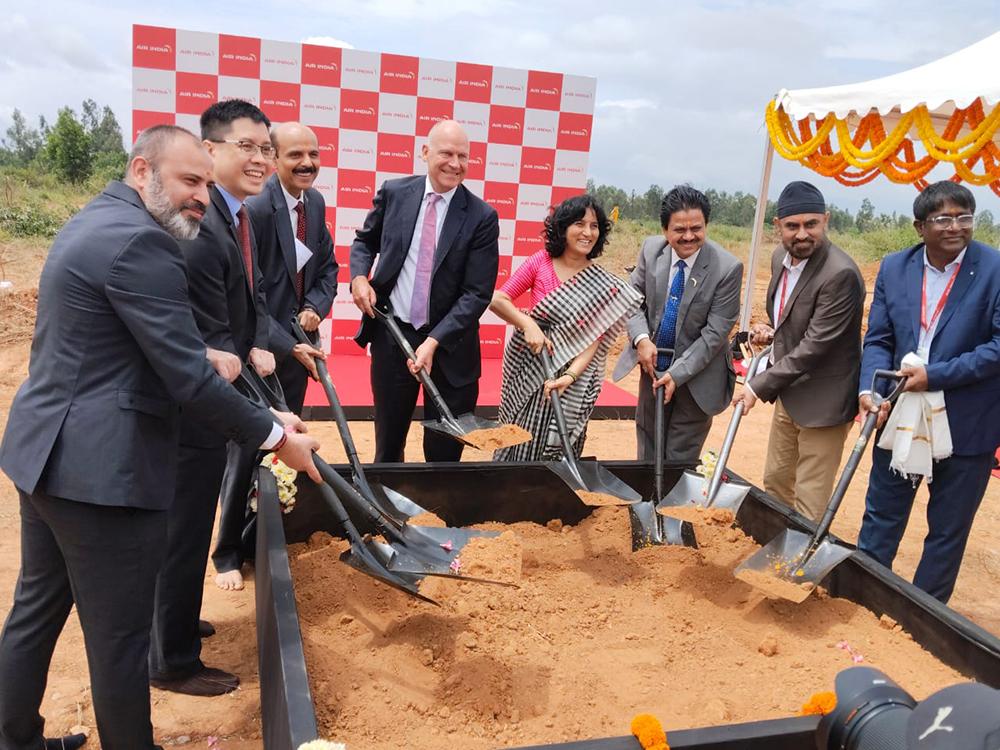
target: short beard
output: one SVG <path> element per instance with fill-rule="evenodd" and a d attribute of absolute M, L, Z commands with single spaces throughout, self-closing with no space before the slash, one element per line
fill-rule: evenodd
<path fill-rule="evenodd" d="M 186 208 L 195 207 L 204 210 L 204 206 L 199 202 L 185 203 L 178 207 L 172 205 L 163 187 L 158 170 L 153 168 L 151 178 L 146 189 L 144 200 L 147 209 L 151 216 L 176 240 L 191 240 L 197 237 L 200 230 L 201 220 L 184 216 L 181 212 Z"/>

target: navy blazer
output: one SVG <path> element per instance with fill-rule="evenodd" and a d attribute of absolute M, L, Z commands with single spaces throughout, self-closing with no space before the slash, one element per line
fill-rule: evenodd
<path fill-rule="evenodd" d="M 967 248 L 960 270 L 941 315 L 931 344 L 927 369 L 929 391 L 944 391 L 954 455 L 971 455 L 994 452 L 1000 443 L 1000 251 L 973 240 Z M 908 249 L 886 256 L 879 269 L 863 349 L 860 390 L 869 390 L 874 369 L 899 369 L 903 355 L 917 350 L 924 265 L 924 247 L 922 243 Z"/>
<path fill-rule="evenodd" d="M 305 191 L 306 246 L 314 252 L 303 268 L 303 300 L 301 306 L 295 292 L 296 257 L 292 227 L 285 198 L 278 175 L 274 174 L 269 179 L 260 195 L 249 198 L 245 204 L 250 215 L 269 316 L 269 347 L 279 359 L 287 357 L 297 341 L 291 332 L 291 321 L 302 309 L 311 308 L 323 319 L 328 316 L 337 290 L 338 266 L 335 259 L 332 239 L 325 220 L 325 202 L 321 192 L 312 188 Z"/>
<path fill-rule="evenodd" d="M 59 498 L 101 505 L 165 510 L 174 499 L 180 406 L 197 411 L 212 426 L 237 442 L 259 445 L 271 432 L 272 418 L 266 411 L 252 406 L 212 370 L 205 356 L 205 346 L 192 316 L 183 258 L 174 239 L 153 220 L 134 189 L 114 181 L 63 227 L 49 251 L 39 284 L 39 302 L 28 377 L 14 398 L 0 452 L 0 465 L 17 487 L 30 494 L 38 489 Z"/>
<path fill-rule="evenodd" d="M 493 208 L 460 184 L 450 203 L 436 248 L 431 280 L 428 323 L 420 331 L 440 342 L 433 364 L 454 387 L 461 387 L 477 380 L 481 372 L 479 337 L 479 320 L 492 298 L 498 270 L 498 216 Z M 427 177 L 420 175 L 386 181 L 373 199 L 373 206 L 350 249 L 350 277 L 368 276 L 377 255 L 380 260 L 370 281 L 380 305 L 387 302 L 409 250 L 424 192 Z M 362 347 L 369 343 L 379 322 L 363 315 L 361 326 L 355 339 Z"/>

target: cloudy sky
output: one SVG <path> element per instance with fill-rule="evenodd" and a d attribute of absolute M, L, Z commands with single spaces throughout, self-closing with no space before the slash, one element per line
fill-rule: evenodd
<path fill-rule="evenodd" d="M 667 187 L 682 182 L 729 191 L 756 192 L 764 143 L 763 109 L 775 91 L 849 83 L 883 76 L 923 64 L 968 45 L 1000 29 L 1000 4 L 993 0 L 970 0 L 959 7 L 923 0 L 902 4 L 851 0 L 803 2 L 700 0 L 685 2 L 475 0 L 465 4 L 451 0 L 313 0 L 252 2 L 174 0 L 170 3 L 100 2 L 57 0 L 12 4 L 0 30 L 0 128 L 5 132 L 15 106 L 35 120 L 40 113 L 52 120 L 58 107 L 90 97 L 113 108 L 127 133 L 130 128 L 131 24 L 138 23 L 293 41 L 323 38 L 360 49 L 592 76 L 598 79 L 596 118 L 590 164 L 591 178 L 642 192 L 652 183 Z M 833 203 L 855 210 L 865 196 L 881 211 L 909 212 L 915 190 L 881 181 L 850 190 L 778 158 L 772 184 L 772 200 L 787 179 L 815 179 Z M 1000 215 L 997 198 L 986 190 L 976 190 L 981 205 Z"/>

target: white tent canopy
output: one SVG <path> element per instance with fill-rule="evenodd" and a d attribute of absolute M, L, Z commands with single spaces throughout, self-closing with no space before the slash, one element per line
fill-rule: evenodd
<path fill-rule="evenodd" d="M 950 117 L 955 108 L 966 108 L 977 98 L 982 97 L 985 104 L 993 105 L 1000 101 L 1000 31 L 966 48 L 927 64 L 889 76 L 860 83 L 790 91 L 784 88 L 775 96 L 775 104 L 796 121 L 811 116 L 819 120 L 831 113 L 842 119 L 852 114 L 863 116 L 876 109 L 881 115 L 907 112 L 923 104 L 933 113 Z"/>

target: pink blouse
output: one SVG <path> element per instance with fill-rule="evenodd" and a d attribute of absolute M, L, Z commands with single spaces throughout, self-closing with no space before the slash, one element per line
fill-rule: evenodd
<path fill-rule="evenodd" d="M 518 269 L 502 286 L 499 290 L 509 296 L 511 300 L 515 300 L 530 289 L 531 293 L 531 307 L 535 306 L 549 293 L 554 290 L 560 285 L 561 281 L 555 271 L 551 256 L 544 250 L 540 250 L 528 258 Z"/>

